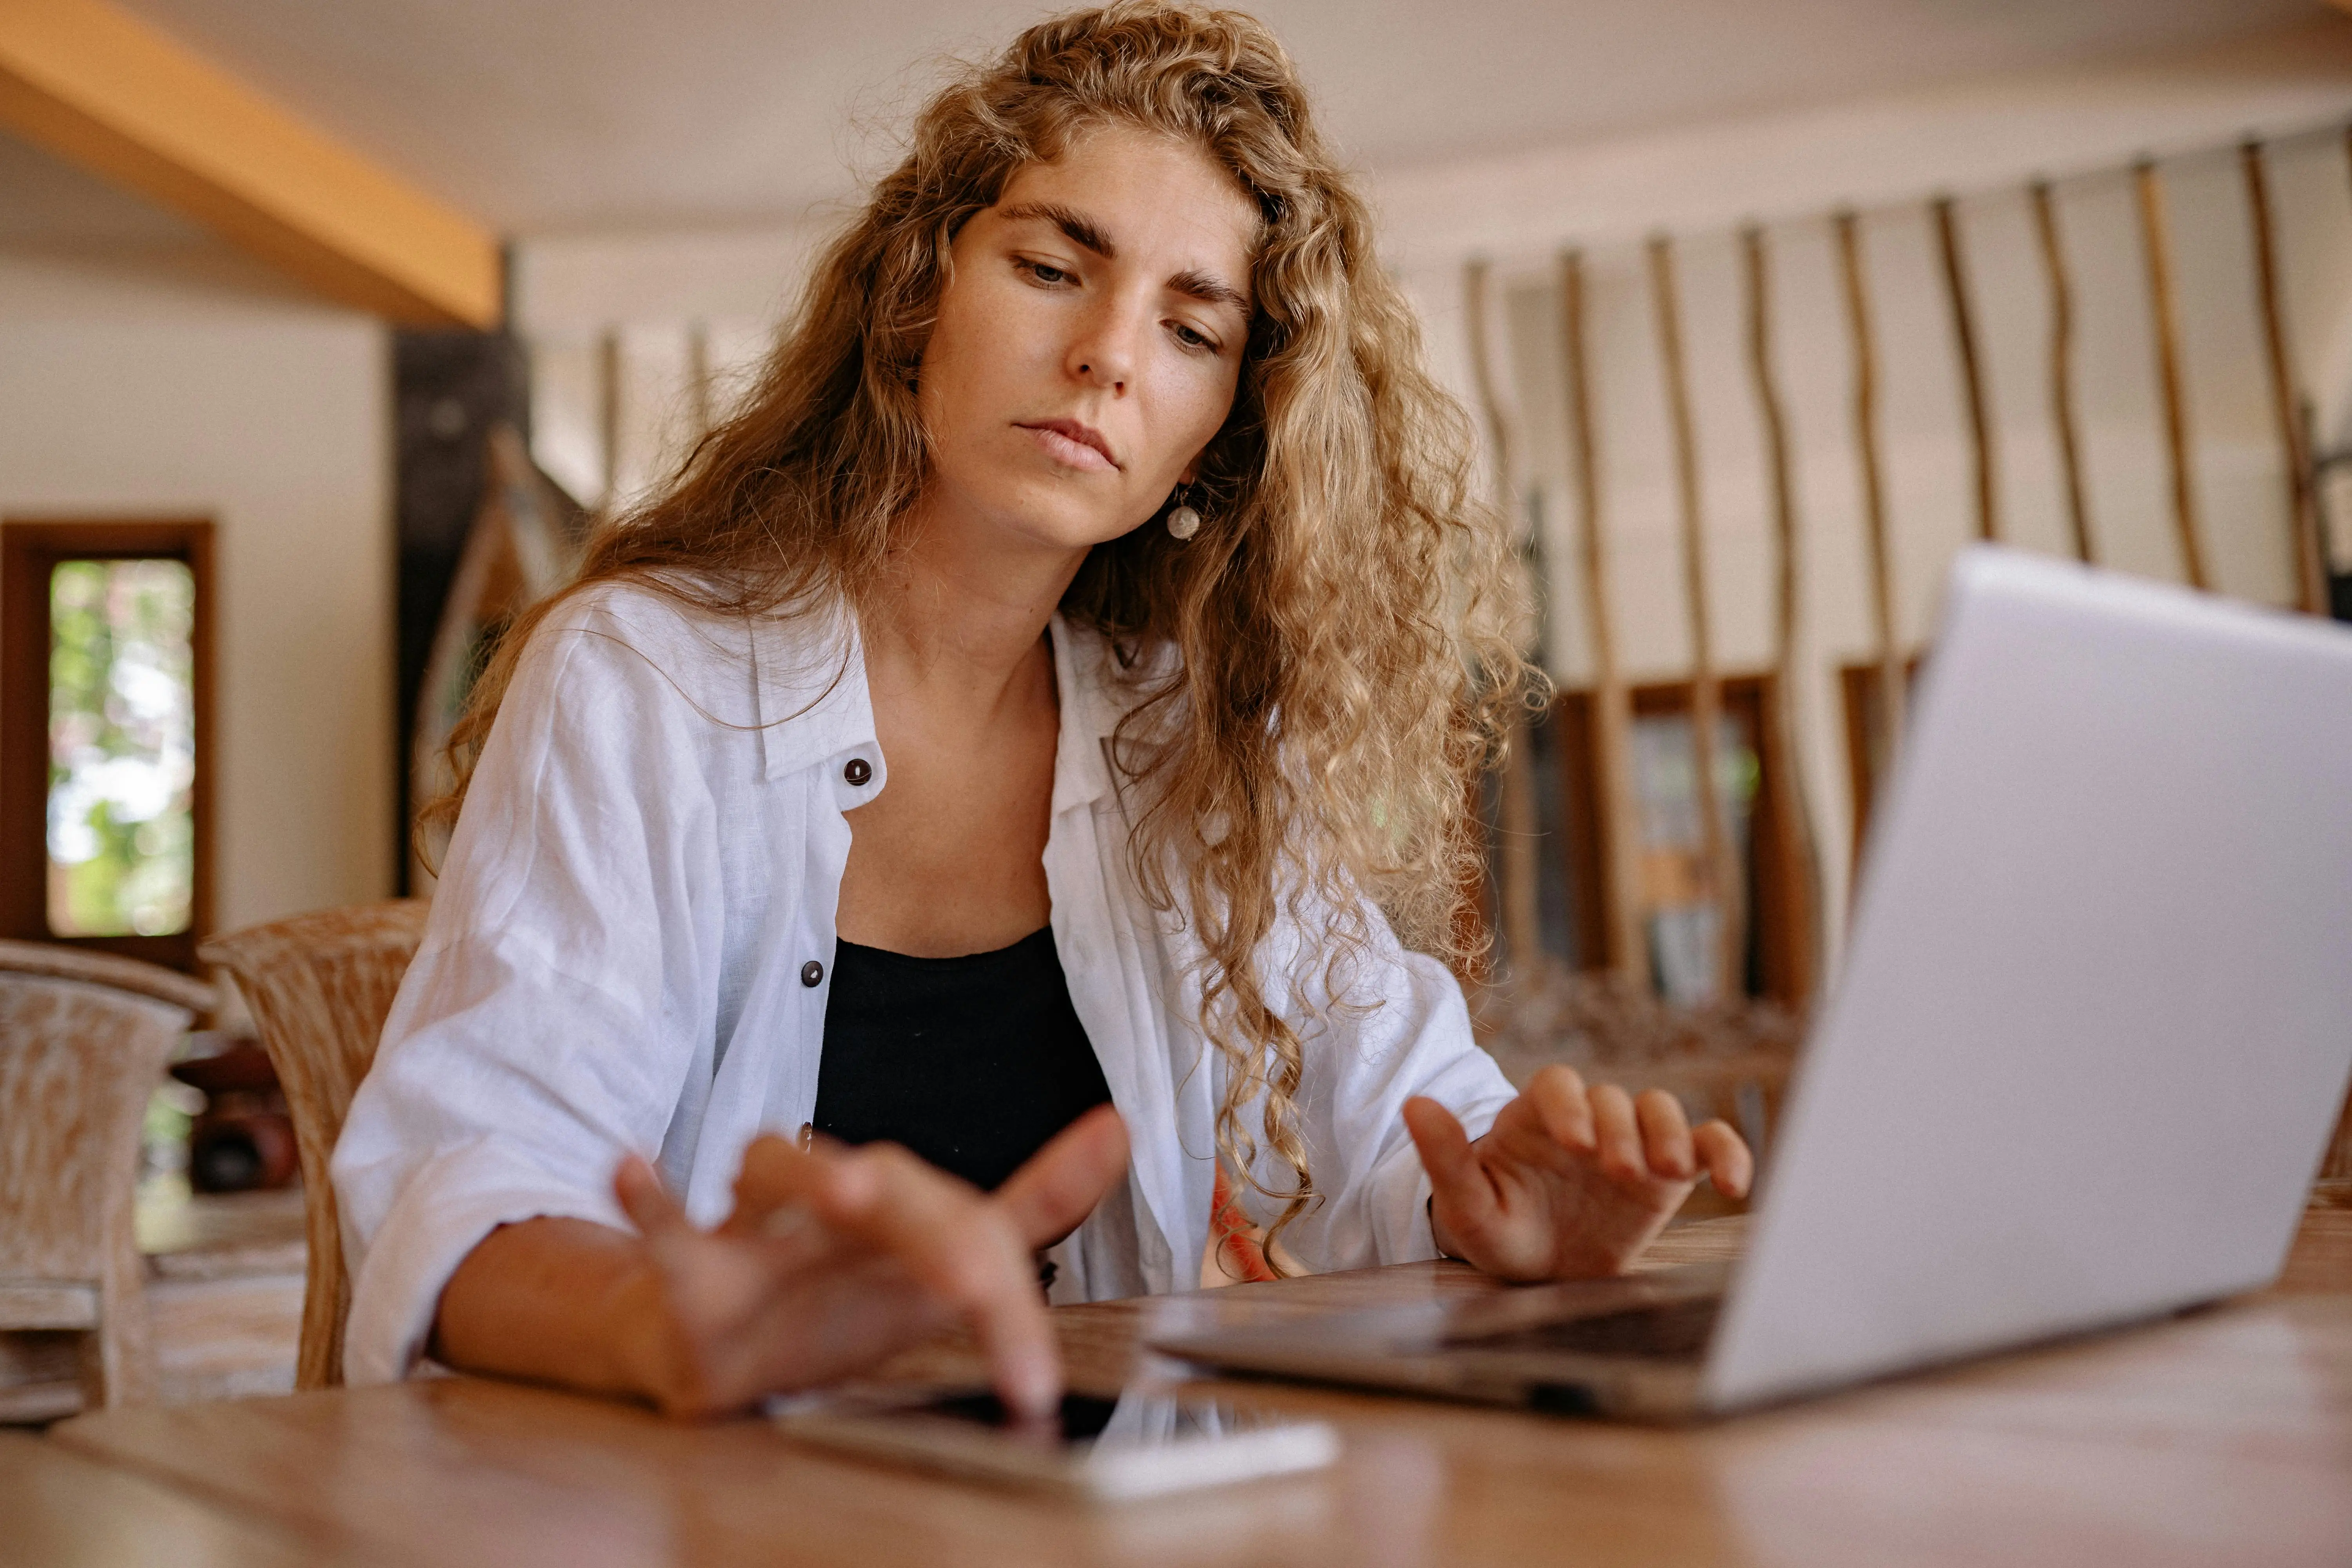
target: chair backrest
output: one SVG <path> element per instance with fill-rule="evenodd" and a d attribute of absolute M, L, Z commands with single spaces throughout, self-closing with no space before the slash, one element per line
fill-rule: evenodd
<path fill-rule="evenodd" d="M 351 1297 L 329 1164 L 352 1096 L 372 1063 L 386 1016 L 423 932 L 428 903 L 422 900 L 404 900 L 320 911 L 241 930 L 205 943 L 199 956 L 230 970 L 243 994 L 289 1103 L 304 1184 L 309 1266 L 297 1377 L 298 1389 L 327 1387 L 341 1384 L 341 1345 Z"/>
<path fill-rule="evenodd" d="M 145 962 L 82 948 L 40 942 L 0 939 L 0 973 L 23 973 L 84 982 L 156 999 L 201 1016 L 211 1015 L 217 1005 L 219 996 L 209 983 Z"/>
<path fill-rule="evenodd" d="M 84 981 L 26 973 L 0 961 L 0 1282 L 97 1285 L 128 1249 L 135 1262 L 132 1214 L 142 1124 L 166 1059 L 192 1023 L 191 1009 Z"/>

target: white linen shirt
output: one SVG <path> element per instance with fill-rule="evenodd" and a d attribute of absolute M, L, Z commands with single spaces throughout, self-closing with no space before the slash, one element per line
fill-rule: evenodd
<path fill-rule="evenodd" d="M 331 1162 L 353 1291 L 344 1364 L 351 1384 L 394 1381 L 416 1368 L 443 1287 L 464 1257 L 496 1226 L 536 1216 L 572 1216 L 626 1228 L 610 1183 L 624 1152 L 647 1150 L 697 1224 L 723 1218 L 744 1147 L 761 1130 L 796 1131 L 813 1117 L 849 826 L 845 815 L 886 787 L 856 630 L 847 612 L 751 620 L 705 616 L 647 587 L 607 584 L 574 595 L 534 632 L 481 755 L 420 943 Z M 1104 639 L 1056 617 L 1050 629 L 1061 714 L 1045 864 L 1058 960 L 1132 1144 L 1129 1175 L 1055 1252 L 1056 1302 L 1190 1288 L 1206 1244 L 1214 1175 L 1213 1118 L 1227 1073 L 1198 1026 L 1201 948 L 1182 920 L 1150 908 L 1129 867 L 1128 816 L 1105 751 L 1121 710 Z M 1338 1000 L 1285 978 L 1286 959 L 1315 945 L 1293 916 L 1266 942 L 1268 997 L 1302 1034 L 1307 1058 L 1298 1122 L 1322 1202 L 1283 1233 L 1301 1263 L 1318 1271 L 1433 1257 L 1425 1177 L 1400 1116 L 1407 1097 L 1431 1094 L 1481 1134 L 1513 1092 L 1473 1037 L 1460 988 L 1439 963 L 1400 947 L 1377 910 L 1366 910 L 1375 944 Z"/>

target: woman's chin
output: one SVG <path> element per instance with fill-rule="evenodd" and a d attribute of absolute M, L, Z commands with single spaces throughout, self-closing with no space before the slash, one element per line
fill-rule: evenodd
<path fill-rule="evenodd" d="M 1082 554 L 1095 546 L 1121 537 L 1141 525 L 1136 520 L 1107 515 L 1097 508 L 1068 506 L 1066 498 L 1052 498 L 1041 504 L 1035 498 L 1021 497 L 985 510 L 962 513 L 961 525 L 945 514 L 936 519 L 934 526 L 968 532 L 971 541 L 1019 551 L 1062 554 Z"/>

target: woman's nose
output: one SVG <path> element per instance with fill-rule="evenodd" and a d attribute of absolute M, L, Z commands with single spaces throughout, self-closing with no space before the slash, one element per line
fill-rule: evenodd
<path fill-rule="evenodd" d="M 1082 381 L 1123 394 L 1132 383 L 1140 326 L 1135 310 L 1109 298 L 1084 313 L 1068 351 L 1067 364 L 1069 373 Z"/>

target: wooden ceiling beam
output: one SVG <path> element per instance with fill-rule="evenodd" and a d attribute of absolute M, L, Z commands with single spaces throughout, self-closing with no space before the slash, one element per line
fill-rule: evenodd
<path fill-rule="evenodd" d="M 103 0 L 0 0 L 0 124 L 89 172 L 181 212 L 330 299 L 405 324 L 496 327 L 502 315 L 502 267 L 499 239 L 482 226 L 328 137 L 147 25 Z"/>

